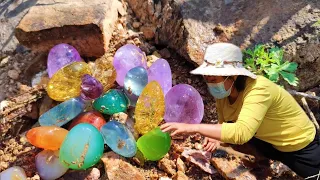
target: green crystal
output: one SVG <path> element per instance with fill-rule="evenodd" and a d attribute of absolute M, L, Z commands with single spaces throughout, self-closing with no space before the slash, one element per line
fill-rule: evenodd
<path fill-rule="evenodd" d="M 159 129 L 161 128 L 157 127 L 139 138 L 137 142 L 138 149 L 139 149 L 147 160 L 156 161 L 162 158 L 166 154 L 167 154 L 170 149 L 171 143 L 171 139 L 169 133 L 164 133 Z"/>
<path fill-rule="evenodd" d="M 127 110 L 128 102 L 128 101 L 125 95 L 122 91 L 114 89 L 111 89 L 102 96 L 94 101 L 93 106 L 94 109 L 99 111 L 102 113 L 110 115 L 121 112 L 125 112 Z"/>

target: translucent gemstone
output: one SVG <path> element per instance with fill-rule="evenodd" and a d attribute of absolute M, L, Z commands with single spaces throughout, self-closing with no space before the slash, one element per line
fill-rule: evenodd
<path fill-rule="evenodd" d="M 134 137 L 130 131 L 122 124 L 116 121 L 111 121 L 102 126 L 102 127 L 100 131 L 104 139 L 105 144 L 106 144 L 115 152 L 125 157 L 133 157 L 136 153 L 137 149 L 136 144 Z"/>
<path fill-rule="evenodd" d="M 137 146 L 147 160 L 156 161 L 162 158 L 166 154 L 167 154 L 170 149 L 171 143 L 170 135 L 168 133 L 164 133 L 160 130 L 159 126 L 151 131 L 140 137 L 137 142 Z"/>
<path fill-rule="evenodd" d="M 103 153 L 104 147 L 104 143 L 103 138 L 97 128 L 90 124 L 86 123 L 82 123 L 77 125 L 70 130 L 61 147 L 59 157 L 62 164 L 66 167 L 73 169 L 86 169 L 96 164 L 100 159 Z"/>
<path fill-rule="evenodd" d="M 147 70 L 144 68 L 140 66 L 130 69 L 126 75 L 124 82 L 124 87 L 125 93 L 130 101 L 130 105 L 133 106 L 135 106 L 139 96 L 144 88 L 148 83 L 148 77 Z"/>
<path fill-rule="evenodd" d="M 166 109 L 164 118 L 166 122 L 176 122 L 196 124 L 201 122 L 203 117 L 204 111 L 204 106 L 203 101 L 201 96 L 197 90 L 191 86 L 186 84 L 178 84 L 169 90 L 165 97 L 165 107 Z"/>
<path fill-rule="evenodd" d="M 125 85 L 124 84 L 124 80 L 126 75 L 129 70 L 135 67 L 140 66 L 147 68 L 147 60 L 144 52 L 141 51 L 141 49 L 134 45 L 130 44 L 126 44 L 117 50 L 114 56 L 113 64 L 115 69 L 116 69 L 117 75 L 116 82 L 121 86 Z"/>
<path fill-rule="evenodd" d="M 112 62 L 113 58 L 106 55 L 105 55 L 100 58 L 96 60 L 93 69 L 93 77 L 95 78 L 102 84 L 104 92 L 106 92 L 110 89 L 111 89 L 114 84 L 116 80 L 116 75 L 117 77 L 116 71 L 112 64 Z"/>
<path fill-rule="evenodd" d="M 161 86 L 155 81 L 151 81 L 153 82 L 148 83 L 141 94 L 137 102 L 135 112 L 135 119 L 136 121 L 135 128 L 140 134 L 144 134 L 148 132 L 158 126 L 163 119 L 165 108 L 164 95 L 162 91 Z"/>
<path fill-rule="evenodd" d="M 69 132 L 65 129 L 59 127 L 53 126 L 43 126 L 41 127 L 37 127 L 33 128 L 27 132 L 26 136 L 29 142 L 30 143 L 35 146 L 39 148 L 41 148 L 49 150 L 58 150 L 61 146 L 63 141 L 68 133 Z"/>
<path fill-rule="evenodd" d="M 128 102 L 128 101 L 123 92 L 119 90 L 115 89 L 112 89 L 110 90 L 102 96 L 93 101 L 93 106 L 95 110 L 97 110 L 102 113 L 110 115 L 121 112 L 125 112 L 127 110 Z"/>
<path fill-rule="evenodd" d="M 97 111 L 88 111 L 90 112 L 85 112 L 81 114 L 73 120 L 69 127 L 69 131 L 71 129 L 78 124 L 83 123 L 87 123 L 91 124 L 97 128 L 99 131 L 101 128 L 106 122 L 103 116 Z"/>
<path fill-rule="evenodd" d="M 103 88 L 101 83 L 93 77 L 87 74 L 82 77 L 81 90 L 81 98 L 85 100 L 92 100 L 98 98 L 103 92 Z"/>
<path fill-rule="evenodd" d="M 66 173 L 68 169 L 67 167 L 63 166 L 59 159 L 59 150 L 54 151 L 50 150 L 44 150 L 42 151 L 36 155 L 35 160 L 36 167 L 40 177 L 41 177 L 41 179 L 49 180 L 53 180 L 57 179 Z"/>
<path fill-rule="evenodd" d="M 53 125 L 58 126 L 62 126 L 70 121 L 80 114 L 84 110 L 85 106 L 85 104 L 81 99 L 77 98 L 72 98 L 60 104 L 59 104 L 43 114 L 39 117 L 39 122 L 41 126 L 51 126 Z"/>
<path fill-rule="evenodd" d="M 81 78 L 86 74 L 91 74 L 91 71 L 89 65 L 84 62 L 75 62 L 73 63 L 68 65 L 56 72 L 50 80 L 47 87 L 47 90 L 49 97 L 57 101 L 64 101 L 68 99 L 76 97 L 80 95 Z"/>
<path fill-rule="evenodd" d="M 172 78 L 171 69 L 169 63 L 164 59 L 159 59 L 155 61 L 148 70 L 148 78 L 149 82 L 153 81 L 157 81 L 161 86 L 162 89 L 164 93 L 165 96 L 170 89 L 171 89 L 172 85 Z"/>
<path fill-rule="evenodd" d="M 49 77 L 51 78 L 56 71 L 57 71 L 63 67 L 73 62 L 79 61 L 83 61 L 82 60 L 78 52 L 73 46 L 66 44 L 62 43 L 55 46 L 51 49 L 48 55 L 47 65 L 47 69 Z"/>
<path fill-rule="evenodd" d="M 26 180 L 27 178 L 27 177 L 24 170 L 20 167 L 16 166 L 12 166 L 14 167 L 11 167 L 5 170 L 0 173 L 0 180 Z"/>

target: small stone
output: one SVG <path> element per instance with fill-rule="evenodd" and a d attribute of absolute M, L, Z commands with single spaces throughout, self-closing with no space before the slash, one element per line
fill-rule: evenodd
<path fill-rule="evenodd" d="M 126 113 L 120 112 L 121 113 L 116 113 L 112 115 L 110 119 L 115 120 L 116 120 L 121 123 L 124 124 L 125 124 L 128 118 L 128 115 Z"/>
<path fill-rule="evenodd" d="M 17 80 L 19 77 L 19 72 L 15 70 L 9 70 L 8 72 L 8 76 L 12 79 Z"/>
<path fill-rule="evenodd" d="M 140 27 L 141 25 L 141 23 L 139 22 L 133 22 L 133 24 L 132 24 L 135 29 L 136 27 L 136 29 Z"/>
<path fill-rule="evenodd" d="M 272 37 L 274 40 L 279 42 L 282 41 L 282 37 L 278 34 L 277 34 Z"/>
<path fill-rule="evenodd" d="M 0 155 L 3 155 L 4 154 L 3 150 L 0 150 Z"/>
<path fill-rule="evenodd" d="M 178 170 L 177 175 L 176 173 L 173 177 L 173 180 L 188 180 L 189 179 L 183 172 L 179 171 Z"/>
<path fill-rule="evenodd" d="M 121 31 L 125 29 L 123 27 L 122 24 L 118 23 L 117 25 L 117 29 Z"/>
<path fill-rule="evenodd" d="M 162 57 L 166 59 L 171 57 L 171 55 L 170 51 L 166 48 L 163 49 L 159 51 L 159 52 Z"/>
<path fill-rule="evenodd" d="M 140 44 L 141 46 L 141 42 L 139 38 L 134 38 L 133 40 L 135 45 L 139 46 Z"/>
<path fill-rule="evenodd" d="M 151 26 L 142 26 L 140 29 L 141 32 L 142 30 L 143 34 L 147 40 L 150 40 L 154 38 L 155 34 L 156 28 Z"/>
<path fill-rule="evenodd" d="M 26 147 L 24 151 L 27 152 L 31 150 L 31 147 Z"/>
<path fill-rule="evenodd" d="M 19 152 L 16 148 L 13 152 L 14 155 L 18 155 L 19 153 Z"/>
<path fill-rule="evenodd" d="M 84 180 L 99 180 L 100 176 L 100 172 L 99 169 L 95 168 L 93 168 L 89 174 L 89 175 L 86 176 Z"/>
<path fill-rule="evenodd" d="M 21 136 L 23 137 L 20 137 L 20 141 L 23 145 L 24 144 L 29 141 L 27 139 L 25 136 Z"/>
<path fill-rule="evenodd" d="M 199 143 L 195 143 L 194 145 L 195 149 L 200 150 L 203 148 L 201 144 Z"/>
<path fill-rule="evenodd" d="M 160 177 L 159 180 L 173 180 L 171 178 L 167 177 Z"/>
<path fill-rule="evenodd" d="M 151 54 L 159 58 L 163 58 L 162 57 L 159 53 L 158 51 L 155 51 Z"/>
<path fill-rule="evenodd" d="M 120 156 L 111 151 L 112 152 L 105 153 L 101 159 L 103 162 L 105 166 L 105 170 L 108 176 L 108 179 L 112 180 L 117 179 L 122 179 L 139 180 L 143 180 L 145 179 L 141 173 L 133 166 L 127 162 L 121 159 Z"/>
<path fill-rule="evenodd" d="M 183 161 L 179 158 L 178 157 L 176 164 L 178 171 L 180 171 L 184 173 L 186 172 L 187 168 Z"/>
<path fill-rule="evenodd" d="M 176 166 L 174 162 L 173 161 L 166 158 L 162 158 L 158 163 L 158 165 L 159 169 L 160 169 L 171 175 L 175 175 L 176 173 Z"/>
<path fill-rule="evenodd" d="M 10 56 L 5 57 L 4 59 L 2 59 L 0 63 L 0 67 L 2 67 L 6 65 L 8 63 Z"/>
<path fill-rule="evenodd" d="M 210 161 L 212 154 L 208 152 L 199 150 L 187 149 L 189 150 L 185 150 L 182 152 L 182 156 L 189 160 L 191 162 L 199 167 L 204 171 L 211 174 L 215 174 L 217 171 L 211 166 Z"/>

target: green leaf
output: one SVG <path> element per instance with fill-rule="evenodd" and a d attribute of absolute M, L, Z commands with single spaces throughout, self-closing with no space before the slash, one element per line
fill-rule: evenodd
<path fill-rule="evenodd" d="M 283 60 L 283 51 L 282 49 L 277 47 L 274 47 L 270 49 L 269 54 L 270 60 L 271 58 L 273 63 L 274 62 L 278 64 L 279 66 Z"/>
<path fill-rule="evenodd" d="M 296 74 L 286 72 L 284 71 L 280 71 L 280 73 L 284 80 L 286 80 L 290 85 L 297 86 L 298 84 L 298 78 L 294 75 Z"/>
<path fill-rule="evenodd" d="M 291 62 L 291 63 L 287 61 L 285 63 L 281 65 L 281 70 L 286 71 L 292 73 L 293 73 L 297 70 L 298 64 L 294 62 Z"/>
<path fill-rule="evenodd" d="M 312 25 L 312 27 L 320 27 L 320 20 L 317 21 L 317 22 Z"/>
<path fill-rule="evenodd" d="M 268 79 L 269 79 L 274 82 L 278 82 L 279 80 L 279 66 L 276 64 L 271 64 L 271 67 L 267 69 L 265 69 L 266 74 L 268 75 Z"/>

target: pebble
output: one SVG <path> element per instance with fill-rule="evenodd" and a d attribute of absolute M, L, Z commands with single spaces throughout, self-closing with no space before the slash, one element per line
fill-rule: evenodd
<path fill-rule="evenodd" d="M 163 49 L 159 51 L 159 52 L 162 57 L 166 59 L 171 57 L 171 55 L 170 51 L 166 48 Z"/>
<path fill-rule="evenodd" d="M 17 80 L 19 77 L 19 72 L 16 70 L 9 70 L 8 72 L 8 76 L 12 79 Z"/>
<path fill-rule="evenodd" d="M 133 24 L 132 24 L 135 29 L 136 27 L 136 29 L 140 27 L 141 25 L 141 23 L 139 22 L 133 22 Z"/>
<path fill-rule="evenodd" d="M 6 57 L 5 58 L 1 60 L 0 65 L 0 67 L 2 67 L 6 65 L 8 63 L 10 56 Z"/>

